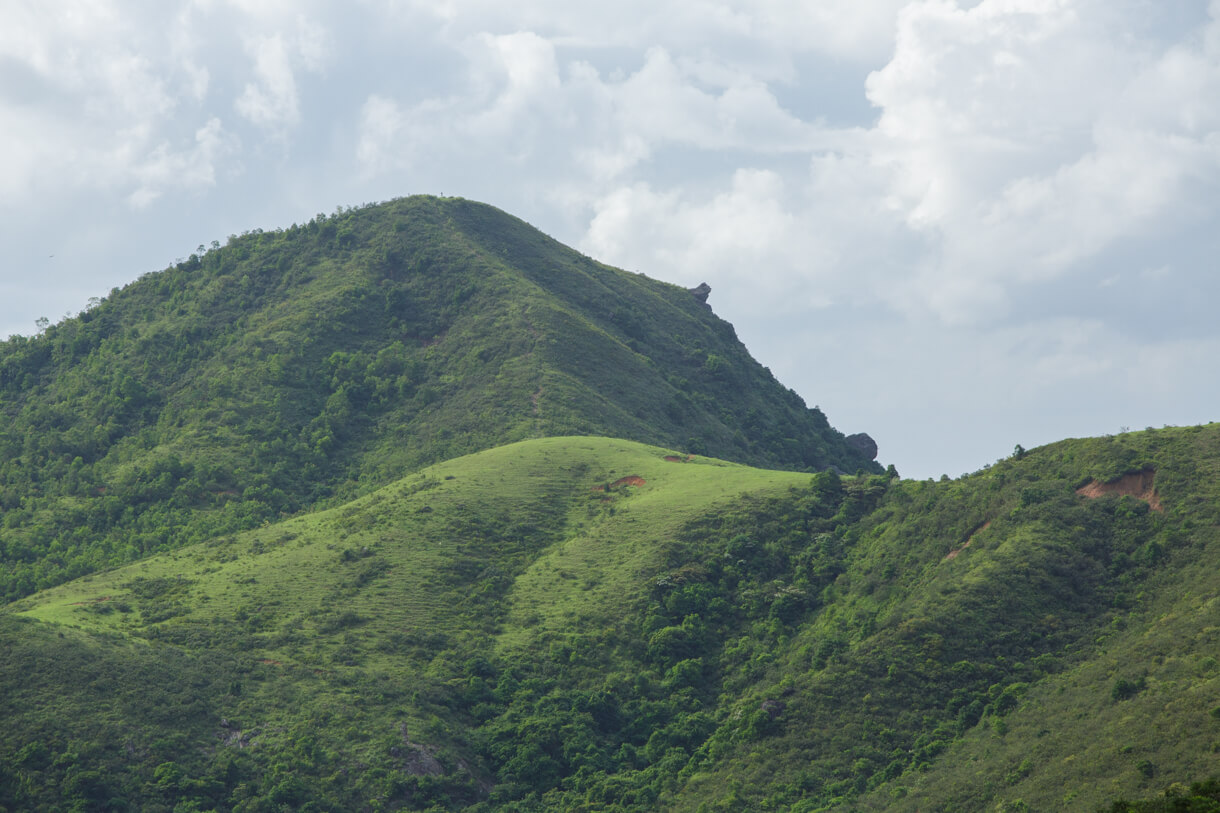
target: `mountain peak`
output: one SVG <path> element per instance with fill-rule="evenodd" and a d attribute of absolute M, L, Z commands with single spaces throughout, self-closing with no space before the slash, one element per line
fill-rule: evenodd
<path fill-rule="evenodd" d="M 303 225 L 249 232 L 111 293 L 101 304 L 34 337 L 0 344 L 0 412 L 12 431 L 0 439 L 12 499 L 31 499 L 51 514 L 69 503 L 103 514 L 96 536 L 69 547 L 61 573 L 127 557 L 134 537 L 137 550 L 175 546 L 207 533 L 233 530 L 367 491 L 425 465 L 525 438 L 579 434 L 619 437 L 770 468 L 876 470 L 876 465 L 751 357 L 731 328 L 686 289 L 598 263 L 492 206 L 459 199 L 416 196 L 317 217 Z M 170 502 L 181 508 L 174 530 L 132 535 L 144 512 L 162 512 Z M 101 503 L 119 495 L 138 498 L 138 508 L 128 518 L 106 516 Z M 36 583 L 18 567 L 0 582 L 10 598 L 28 592 Z M 43 521 L 36 511 L 19 532 L 36 535 Z M 68 481 L 62 468 L 80 461 Z"/>

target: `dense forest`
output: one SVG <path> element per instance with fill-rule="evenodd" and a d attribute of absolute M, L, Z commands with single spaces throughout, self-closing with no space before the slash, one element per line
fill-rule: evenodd
<path fill-rule="evenodd" d="M 282 232 L 243 235 L 130 285 L 76 318 L 0 347 L 3 587 L 0 627 L 0 810 L 344 811 L 1086 810 L 1129 813 L 1220 810 L 1220 612 L 1213 578 L 1220 564 L 1220 425 L 1156 429 L 1022 450 L 959 480 L 907 481 L 875 464 L 749 357 L 728 327 L 688 291 L 596 264 L 493 208 L 425 197 L 335 214 Z"/>

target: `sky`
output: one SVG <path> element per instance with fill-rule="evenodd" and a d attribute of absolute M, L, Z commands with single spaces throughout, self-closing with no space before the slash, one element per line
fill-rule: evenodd
<path fill-rule="evenodd" d="M 710 303 L 764 365 L 845 433 L 867 432 L 880 444 L 879 460 L 908 477 L 959 476 L 1026 448 L 1062 439 L 1220 420 L 1220 0 L 621 0 L 616 3 L 468 0 L 5 0 L 0 17 L 0 336 L 33 334 L 40 316 L 55 322 L 132 280 L 242 231 L 283 227 L 344 207 L 420 193 L 467 197 L 496 205 L 599 260 L 681 285 L 711 284 Z"/>

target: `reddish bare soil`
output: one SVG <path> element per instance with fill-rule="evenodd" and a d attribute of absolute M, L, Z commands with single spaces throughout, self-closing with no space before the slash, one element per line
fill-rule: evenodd
<path fill-rule="evenodd" d="M 687 462 L 691 461 L 694 457 L 694 455 L 686 455 L 683 459 L 683 457 L 671 455 L 664 456 L 664 461 L 671 462 Z"/>
<path fill-rule="evenodd" d="M 608 486 L 611 489 L 626 485 L 628 486 L 639 487 L 645 485 L 646 481 L 643 478 L 636 475 L 629 475 L 613 482 Z M 596 486 L 591 489 L 593 491 L 606 491 L 606 486 Z"/>
<path fill-rule="evenodd" d="M 1117 494 L 1121 496 L 1131 496 L 1147 502 L 1152 510 L 1164 511 L 1154 487 L 1155 470 L 1148 469 L 1140 472 L 1124 475 L 1118 479 L 1108 483 L 1093 481 L 1076 490 L 1077 494 L 1089 498 L 1097 498 L 1109 494 Z"/>

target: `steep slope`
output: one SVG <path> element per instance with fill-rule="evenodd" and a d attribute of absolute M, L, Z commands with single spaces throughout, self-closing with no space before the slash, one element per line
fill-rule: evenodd
<path fill-rule="evenodd" d="M 658 574 L 665 572 L 681 526 L 746 494 L 780 494 L 807 483 L 810 475 L 757 469 L 604 438 L 556 438 L 522 442 L 440 464 L 339 508 L 162 555 L 46 591 L 7 608 L 19 617 L 47 620 L 69 632 L 58 637 L 45 626 L 0 618 L 0 638 L 8 655 L 0 687 L 7 698 L 0 763 L 17 766 L 11 779 L 23 790 L 7 802 L 19 808 L 121 799 L 141 808 L 161 798 L 229 807 L 248 795 L 273 803 L 310 798 L 327 801 L 323 809 L 441 799 L 451 806 L 475 802 L 497 782 L 477 729 L 500 709 L 487 680 L 509 692 L 504 669 L 561 652 L 634 646 L 635 626 Z M 123 742 L 103 741 L 82 749 L 82 708 L 92 701 Z M 157 709 L 132 705 L 142 680 L 138 668 L 153 664 L 168 694 L 149 695 Z M 81 771 L 107 779 L 80 788 L 74 778 Z M 579 670 L 580 656 L 564 653 L 563 662 Z M 160 783 L 159 774 L 173 774 L 174 784 Z"/>
<path fill-rule="evenodd" d="M 1052 444 L 954 482 L 920 482 L 762 471 L 615 440 L 577 437 L 529 441 L 440 464 L 343 507 L 168 554 L 46 591 L 9 607 L 0 638 L 26 673 L 6 672 L 0 696 L 14 695 L 0 749 L 17 807 L 52 798 L 81 770 L 109 777 L 103 790 L 80 779 L 77 792 L 165 802 L 244 809 L 312 802 L 320 809 L 619 810 L 956 810 L 1089 809 L 1216 773 L 1220 691 L 1214 575 L 1220 565 L 1220 424 Z M 148 710 L 108 706 L 104 722 L 145 756 L 122 763 L 123 745 L 88 743 L 74 717 L 124 647 L 150 652 L 177 693 Z M 77 687 L 57 672 L 44 693 L 40 676 L 52 656 L 93 664 Z M 131 696 L 133 675 L 120 669 L 107 682 L 116 698 Z M 184 709 L 185 732 L 171 738 L 164 706 Z"/>
<path fill-rule="evenodd" d="M 758 465 L 796 469 L 880 470 L 749 356 L 728 326 L 684 289 L 598 264 L 494 208 L 462 200 L 417 197 L 316 218 L 304 226 L 241 235 L 116 291 L 91 309 L 36 336 L 0 343 L 0 595 L 11 599 L 75 576 L 358 495 L 430 463 L 526 438 L 578 434 L 620 436 Z"/>
<path fill-rule="evenodd" d="M 783 707 L 763 736 L 754 739 L 716 733 L 693 759 L 692 780 L 674 797 L 673 809 L 767 807 L 797 810 L 1090 810 L 1121 796 L 1137 798 L 1175 781 L 1187 783 L 1220 772 L 1216 747 L 1220 678 L 1214 667 L 1215 574 L 1220 564 L 1220 424 L 1054 444 L 956 482 L 893 483 L 879 507 L 847 531 L 844 571 L 823 598 L 826 606 L 797 631 L 751 695 L 782 700 Z M 1151 485 L 1140 498 L 1119 493 L 1135 478 Z"/>

